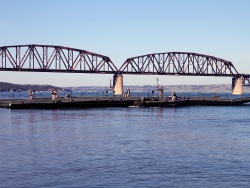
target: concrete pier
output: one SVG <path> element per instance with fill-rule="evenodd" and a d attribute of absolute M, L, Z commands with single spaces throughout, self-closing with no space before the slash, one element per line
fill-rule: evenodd
<path fill-rule="evenodd" d="M 242 78 L 240 77 L 236 78 L 235 76 L 233 79 L 232 77 L 232 94 L 235 95 L 242 95 L 243 93 Z"/>
<path fill-rule="evenodd" d="M 114 94 L 117 95 L 122 95 L 123 93 L 123 75 L 120 75 L 116 74 L 113 76 L 113 80 Z"/>

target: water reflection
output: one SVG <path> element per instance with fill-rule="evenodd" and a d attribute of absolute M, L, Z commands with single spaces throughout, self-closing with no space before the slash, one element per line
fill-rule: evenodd
<path fill-rule="evenodd" d="M 0 109 L 2 117 L 0 139 L 0 180 L 2 187 L 23 187 L 27 185 L 34 187 L 113 187 L 121 187 L 154 187 L 158 185 L 167 185 L 179 187 L 224 187 L 226 182 L 234 187 L 248 182 L 250 162 L 249 139 L 249 128 L 248 107 L 241 108 L 237 107 L 196 107 L 167 108 L 106 108 L 39 110 L 16 110 Z"/>

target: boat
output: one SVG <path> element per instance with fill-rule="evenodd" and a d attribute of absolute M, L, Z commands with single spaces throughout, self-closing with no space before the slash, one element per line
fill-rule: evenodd
<path fill-rule="evenodd" d="M 164 99 L 160 99 L 145 101 L 135 101 L 133 105 L 129 107 L 171 107 L 184 106 L 189 104 L 189 100 L 188 99 L 184 99 L 180 97 L 179 97 L 175 100 L 170 99 L 172 98 Z"/>

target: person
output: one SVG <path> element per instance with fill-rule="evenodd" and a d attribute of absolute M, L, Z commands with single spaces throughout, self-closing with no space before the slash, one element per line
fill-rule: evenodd
<path fill-rule="evenodd" d="M 171 96 L 172 101 L 175 102 L 177 100 L 177 96 L 175 92 L 174 90 Z"/>
<path fill-rule="evenodd" d="M 155 98 L 154 94 L 154 90 L 153 89 L 151 96 L 151 100 L 155 101 L 154 100 Z"/>
<path fill-rule="evenodd" d="M 31 89 L 28 94 L 29 96 L 29 100 L 32 100 L 33 98 L 33 93 Z"/>
<path fill-rule="evenodd" d="M 71 98 L 70 97 L 70 94 L 69 93 L 64 97 L 67 99 Z"/>
<path fill-rule="evenodd" d="M 52 100 L 54 100 L 55 99 L 54 94 L 54 89 L 52 89 L 51 92 L 52 96 Z"/>
<path fill-rule="evenodd" d="M 55 97 L 55 101 L 58 97 L 58 92 L 56 88 L 54 91 L 55 95 L 54 93 Z"/>
<path fill-rule="evenodd" d="M 163 87 L 161 86 L 157 86 L 157 88 L 159 92 L 159 97 L 163 97 Z"/>
<path fill-rule="evenodd" d="M 127 88 L 127 96 L 125 97 L 130 97 L 130 90 L 131 89 Z"/>
<path fill-rule="evenodd" d="M 159 91 L 159 96 L 160 98 L 163 97 L 163 87 L 158 85 L 158 82 L 159 80 L 157 76 L 157 84 L 156 88 L 157 86 L 157 91 Z"/>
<path fill-rule="evenodd" d="M 52 89 L 51 94 L 52 92 L 52 100 L 56 100 L 58 96 L 58 93 L 56 89 Z"/>
<path fill-rule="evenodd" d="M 177 96 L 175 92 L 176 91 L 173 91 L 172 96 L 173 98 L 173 96 Z"/>

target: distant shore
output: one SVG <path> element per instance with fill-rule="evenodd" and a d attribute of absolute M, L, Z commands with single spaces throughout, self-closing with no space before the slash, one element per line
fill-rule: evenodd
<path fill-rule="evenodd" d="M 50 92 L 52 88 L 56 89 L 60 92 L 104 92 L 111 89 L 109 86 L 88 86 L 66 87 L 60 87 L 49 85 L 33 85 L 35 84 L 29 85 L 30 84 L 25 85 L 0 82 L 0 92 L 27 92 L 30 90 L 37 92 Z M 179 92 L 231 92 L 231 84 L 212 84 L 210 85 L 161 85 L 163 88 L 164 92 L 170 92 L 174 91 Z M 124 87 L 123 85 L 124 91 L 128 88 L 133 92 L 147 92 L 156 91 L 156 85 L 125 85 Z M 250 92 L 250 87 L 243 87 L 243 92 Z"/>
<path fill-rule="evenodd" d="M 166 92 L 170 92 L 174 91 L 179 92 L 231 92 L 231 84 L 215 84 L 211 85 L 161 85 L 163 88 L 165 93 Z M 67 89 L 69 89 L 73 91 L 74 92 L 101 92 L 111 89 L 107 86 L 82 86 L 80 87 L 67 87 Z M 147 92 L 156 91 L 156 85 L 140 85 L 136 86 L 127 85 L 123 86 L 123 87 L 125 91 L 128 87 L 131 91 L 132 92 Z M 246 92 L 250 92 L 250 87 L 243 87 L 243 91 Z"/>
<path fill-rule="evenodd" d="M 17 84 L 2 82 L 0 82 L 0 92 L 28 92 L 29 90 L 43 92 L 50 92 L 52 88 L 56 89 L 60 92 L 71 92 L 71 90 L 70 89 L 58 87 L 50 85 L 46 85 L 42 84 L 43 85 L 25 84 Z"/>

